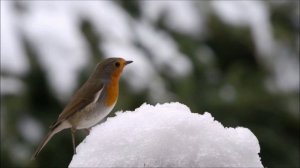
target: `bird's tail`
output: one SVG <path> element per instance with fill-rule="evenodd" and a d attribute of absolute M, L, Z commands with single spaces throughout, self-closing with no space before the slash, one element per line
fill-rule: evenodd
<path fill-rule="evenodd" d="M 64 124 L 59 124 L 61 125 L 57 125 L 56 127 L 51 128 L 51 129 L 48 133 L 44 138 L 41 143 L 40 143 L 38 147 L 34 153 L 31 158 L 31 160 L 35 160 L 35 159 L 40 152 L 43 148 L 53 136 L 54 135 L 58 132 L 59 132 L 64 129 L 65 129 L 62 125 Z"/>

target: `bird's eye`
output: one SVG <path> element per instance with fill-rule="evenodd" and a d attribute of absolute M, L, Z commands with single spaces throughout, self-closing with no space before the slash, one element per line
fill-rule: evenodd
<path fill-rule="evenodd" d="M 117 61 L 115 64 L 116 67 L 119 67 L 120 65 L 119 61 L 118 63 Z"/>

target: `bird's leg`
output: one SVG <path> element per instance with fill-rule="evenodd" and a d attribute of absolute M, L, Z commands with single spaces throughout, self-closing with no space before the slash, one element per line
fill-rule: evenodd
<path fill-rule="evenodd" d="M 71 128 L 72 142 L 73 146 L 73 150 L 74 154 L 76 154 L 75 141 L 75 135 L 76 129 L 75 128 Z"/>

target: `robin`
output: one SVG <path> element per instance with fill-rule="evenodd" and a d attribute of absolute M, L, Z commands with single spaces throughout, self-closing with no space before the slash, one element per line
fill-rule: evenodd
<path fill-rule="evenodd" d="M 32 157 L 32 159 L 35 159 L 39 153 L 51 138 L 57 133 L 65 129 L 70 128 L 71 132 L 74 154 L 76 154 L 75 143 L 75 139 L 74 135 L 76 130 L 83 129 L 88 129 L 95 125 L 108 115 L 114 107 L 117 101 L 119 92 L 119 80 L 122 72 L 125 66 L 133 62 L 134 61 L 127 61 L 122 58 L 109 58 L 99 63 L 98 63 L 94 71 L 88 79 L 75 94 L 58 117 L 57 121 L 50 126 L 50 130 L 49 132 L 40 144 L 35 152 Z"/>

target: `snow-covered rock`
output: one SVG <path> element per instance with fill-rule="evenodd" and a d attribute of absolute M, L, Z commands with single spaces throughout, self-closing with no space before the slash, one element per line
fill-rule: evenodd
<path fill-rule="evenodd" d="M 74 155 L 69 167 L 263 167 L 258 154 L 260 151 L 259 143 L 256 137 L 249 129 L 240 127 L 234 128 L 226 128 L 219 122 L 214 120 L 210 113 L 205 112 L 203 115 L 191 112 L 187 106 L 179 103 L 169 103 L 165 104 L 159 104 L 154 106 L 145 104 L 133 111 L 117 112 L 115 117 L 109 118 L 105 123 L 95 126 L 85 140 L 76 148 L 78 154 Z"/>

